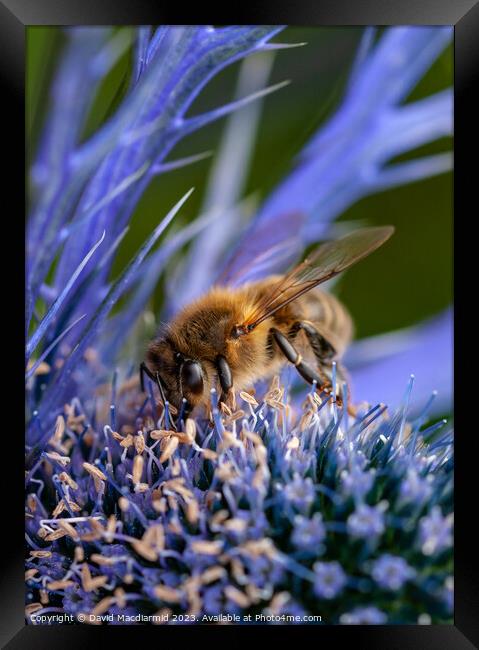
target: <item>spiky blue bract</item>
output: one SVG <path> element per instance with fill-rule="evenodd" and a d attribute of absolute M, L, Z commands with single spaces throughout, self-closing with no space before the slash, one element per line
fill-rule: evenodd
<path fill-rule="evenodd" d="M 117 614 L 137 617 L 136 622 L 155 622 L 147 616 L 189 615 L 189 622 L 212 622 L 215 616 L 237 614 L 242 622 L 254 622 L 259 615 L 274 623 L 417 623 L 425 614 L 432 623 L 451 623 L 452 537 L 452 443 L 449 429 L 420 430 L 422 421 L 407 422 L 407 399 L 395 414 L 376 407 L 353 418 L 336 406 L 308 393 L 300 409 L 291 405 L 283 387 L 276 380 L 260 401 L 250 398 L 237 413 L 213 412 L 214 426 L 203 420 L 188 420 L 178 433 L 165 428 L 164 415 L 157 421 L 157 405 L 149 398 L 146 403 L 131 384 L 116 387 L 115 428 L 93 424 L 77 401 L 66 406 L 34 471 L 35 491 L 28 475 L 27 538 L 31 553 L 27 562 L 28 611 L 41 615 L 49 611 L 86 616 L 87 622 L 98 622 L 97 616 L 115 613 L 114 622 L 129 622 Z M 99 405 L 107 413 L 110 396 L 105 394 Z"/>
<path fill-rule="evenodd" d="M 115 251 L 128 226 L 133 210 L 153 176 L 168 170 L 162 163 L 175 144 L 189 133 L 205 124 L 234 111 L 277 87 L 265 89 L 199 116 L 186 116 L 189 107 L 207 82 L 226 66 L 237 60 L 264 49 L 269 39 L 280 31 L 281 27 L 254 26 L 215 28 L 199 27 L 161 27 L 148 40 L 145 30 L 139 31 L 136 52 L 136 74 L 128 91 L 113 116 L 84 143 L 80 136 L 99 83 L 129 41 L 123 30 L 113 35 L 111 29 L 93 28 L 66 30 L 68 45 L 53 85 L 52 104 L 39 154 L 32 171 L 32 213 L 28 222 L 27 245 L 27 360 L 32 366 L 32 353 L 42 354 L 56 340 L 61 341 L 66 355 L 57 347 L 52 348 L 45 360 L 52 370 L 43 380 L 43 392 L 29 400 L 30 411 L 38 410 L 38 421 L 50 425 L 55 409 L 65 401 L 68 390 L 75 390 L 75 382 L 69 371 L 73 364 L 72 359 L 64 365 L 65 358 L 73 348 L 78 359 L 88 344 L 93 345 L 104 330 L 111 307 L 147 273 L 148 285 L 141 284 L 132 300 L 128 317 L 122 321 L 122 338 L 97 349 L 101 363 L 112 364 L 136 317 L 150 296 L 159 273 L 173 252 L 196 233 L 202 222 L 184 230 L 154 258 L 148 260 L 145 270 L 136 259 L 128 282 L 121 286 L 110 278 Z M 85 384 L 77 381 L 77 396 Z M 38 308 L 46 310 L 44 317 L 37 314 Z M 37 438 L 29 426 L 29 437 Z"/>
<path fill-rule="evenodd" d="M 255 238 L 258 231 L 265 232 L 265 223 L 272 225 L 270 237 L 274 244 L 282 239 L 283 215 L 303 214 L 305 218 L 299 229 L 301 236 L 298 242 L 299 248 L 326 235 L 331 222 L 353 203 L 368 195 L 392 186 L 414 181 L 452 169 L 452 154 L 448 153 L 429 158 L 421 158 L 405 163 L 392 163 L 395 157 L 442 137 L 451 136 L 453 127 L 453 97 L 451 88 L 421 100 L 408 102 L 407 97 L 434 61 L 451 41 L 453 31 L 448 27 L 400 27 L 385 31 L 373 45 L 366 32 L 367 49 L 355 67 L 341 104 L 328 121 L 317 131 L 299 154 L 293 169 L 265 200 L 242 239 L 237 244 L 235 252 L 248 256 L 247 240 Z M 243 263 L 242 255 L 237 253 L 234 267 L 240 269 Z"/>

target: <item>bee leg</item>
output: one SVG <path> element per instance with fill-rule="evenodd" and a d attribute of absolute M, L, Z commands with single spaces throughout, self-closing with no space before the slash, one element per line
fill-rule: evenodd
<path fill-rule="evenodd" d="M 216 359 L 216 368 L 220 384 L 222 391 L 219 402 L 227 402 L 230 392 L 233 386 L 233 380 L 232 376 L 231 369 L 226 359 L 223 355 L 218 355 Z"/>
<path fill-rule="evenodd" d="M 318 361 L 318 364 L 325 365 L 330 368 L 336 352 L 335 348 L 320 334 L 312 324 L 303 321 L 298 323 L 298 328 L 303 329 L 306 335 L 310 345 Z M 347 372 L 343 365 L 336 361 L 336 367 L 337 375 L 341 381 L 349 384 L 349 377 Z M 348 411 L 350 415 L 356 416 L 356 411 L 352 406 L 348 406 Z M 336 397 L 337 402 L 341 407 L 342 403 L 341 397 Z"/>
<path fill-rule="evenodd" d="M 337 375 L 342 383 L 346 383 L 350 387 L 350 378 L 349 374 L 344 366 L 340 362 L 336 361 L 336 367 Z M 347 410 L 350 415 L 355 418 L 357 417 L 357 411 L 356 407 L 351 404 L 348 398 L 348 405 Z M 342 406 L 341 401 L 338 401 L 339 405 Z"/>
<path fill-rule="evenodd" d="M 331 392 L 331 380 L 322 370 L 323 366 L 331 367 L 332 360 L 336 354 L 336 350 L 317 330 L 312 324 L 306 321 L 300 321 L 295 326 L 298 330 L 302 329 L 305 333 L 311 348 L 318 362 L 318 372 L 322 380 L 322 388 L 328 392 Z M 342 400 L 338 399 L 339 403 Z"/>
<path fill-rule="evenodd" d="M 325 364 L 324 363 L 332 360 L 336 354 L 336 350 L 316 329 L 312 324 L 304 321 L 298 323 L 298 327 L 304 331 L 307 337 L 309 343 L 319 363 Z"/>
<path fill-rule="evenodd" d="M 324 378 L 303 360 L 301 356 L 284 334 L 275 328 L 271 328 L 271 332 L 274 339 L 286 359 L 295 366 L 299 374 L 310 384 L 316 382 L 319 391 L 325 390 L 325 383 Z"/>

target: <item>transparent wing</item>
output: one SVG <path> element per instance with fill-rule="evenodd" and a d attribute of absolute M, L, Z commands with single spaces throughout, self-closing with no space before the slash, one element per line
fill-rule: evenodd
<path fill-rule="evenodd" d="M 234 248 L 216 280 L 216 284 L 223 285 L 238 286 L 248 281 L 273 273 L 282 271 L 290 265 L 292 260 L 296 259 L 301 247 L 298 235 L 305 222 L 305 215 L 300 212 L 286 212 L 275 215 L 274 219 L 265 222 L 253 223 L 247 231 L 245 235 Z"/>
<path fill-rule="evenodd" d="M 365 257 L 382 245 L 394 233 L 394 226 L 384 226 L 357 230 L 337 240 L 328 242 L 321 245 L 307 258 L 283 277 L 266 297 L 257 303 L 248 318 L 242 326 L 245 332 L 252 330 L 261 322 L 289 303 L 310 290 L 340 273 Z"/>

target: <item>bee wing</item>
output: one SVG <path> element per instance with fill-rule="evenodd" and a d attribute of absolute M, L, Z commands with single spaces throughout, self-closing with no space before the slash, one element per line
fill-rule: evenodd
<path fill-rule="evenodd" d="M 234 274 L 231 273 L 227 276 L 220 276 L 219 283 L 232 287 L 236 287 L 274 273 L 280 273 L 285 267 L 290 266 L 292 260 L 298 257 L 298 252 L 301 248 L 301 242 L 299 238 L 290 238 L 285 241 L 272 246 L 256 256 L 246 265 L 242 267 Z"/>
<path fill-rule="evenodd" d="M 268 275 L 274 272 L 280 272 L 287 268 L 300 252 L 301 244 L 298 234 L 306 221 L 304 213 L 298 212 L 284 212 L 275 215 L 274 219 L 251 224 L 245 235 L 233 249 L 216 280 L 216 284 L 232 286 L 238 286 L 254 279 Z"/>
<path fill-rule="evenodd" d="M 394 233 L 394 227 L 390 226 L 359 229 L 337 240 L 328 242 L 321 245 L 307 258 L 282 278 L 266 297 L 257 303 L 248 318 L 242 325 L 245 331 L 251 331 L 261 322 L 272 315 L 277 311 L 303 294 L 340 273 L 365 257 L 382 245 Z"/>

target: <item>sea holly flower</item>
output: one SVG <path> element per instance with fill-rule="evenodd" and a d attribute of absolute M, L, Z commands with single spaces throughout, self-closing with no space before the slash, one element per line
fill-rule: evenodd
<path fill-rule="evenodd" d="M 415 572 L 403 558 L 390 555 L 391 554 L 384 554 L 377 560 L 373 562 L 371 572 L 373 578 L 381 588 L 395 591 L 400 589 L 405 583 L 415 575 Z"/>
<path fill-rule="evenodd" d="M 417 470 L 413 468 L 410 468 L 402 479 L 400 487 L 400 500 L 404 502 L 411 502 L 420 504 L 427 500 L 431 495 L 432 492 L 431 477 L 429 476 L 422 478 Z"/>
<path fill-rule="evenodd" d="M 321 544 L 326 536 L 326 532 L 321 513 L 315 513 L 311 519 L 305 517 L 301 515 L 297 515 L 294 520 L 294 529 L 291 540 L 298 549 L 315 551 L 319 554 L 321 548 Z"/>
<path fill-rule="evenodd" d="M 321 598 L 328 599 L 332 599 L 337 597 L 343 589 L 347 582 L 347 577 L 341 565 L 337 562 L 316 562 L 313 568 L 315 573 L 314 588 L 314 592 Z"/>
<path fill-rule="evenodd" d="M 241 555 L 241 562 L 245 570 L 247 578 L 244 583 L 253 585 L 259 589 L 268 591 L 281 582 L 285 575 L 283 567 L 275 557 L 271 557 L 269 554 L 253 555 L 247 553 Z"/>
<path fill-rule="evenodd" d="M 65 613 L 75 616 L 91 611 L 95 605 L 97 600 L 93 592 L 86 592 L 77 584 L 65 589 L 65 594 L 63 598 L 63 605 Z"/>
<path fill-rule="evenodd" d="M 284 489 L 284 497 L 296 510 L 303 512 L 307 512 L 309 508 L 314 501 L 315 497 L 315 491 L 312 479 L 310 477 L 304 478 L 296 474 L 292 480 L 288 483 Z"/>
<path fill-rule="evenodd" d="M 453 515 L 450 514 L 444 517 L 439 506 L 434 506 L 428 515 L 422 518 L 419 523 L 419 530 L 418 539 L 422 552 L 426 555 L 434 555 L 452 546 L 453 542 L 452 527 L 453 529 Z"/>
<path fill-rule="evenodd" d="M 360 503 L 352 514 L 347 518 L 347 528 L 350 535 L 357 538 L 376 538 L 382 535 L 385 529 L 384 512 L 385 508 L 385 504 L 381 503 L 375 506 L 370 506 L 364 503 Z"/>
<path fill-rule="evenodd" d="M 51 580 L 50 598 L 60 607 L 77 614 L 92 611 L 126 583 L 137 600 L 129 605 L 139 615 L 148 610 L 147 602 L 184 614 L 193 607 L 203 613 L 243 613 L 277 607 L 276 594 L 287 594 L 296 611 L 322 615 L 324 622 L 384 622 L 388 616 L 397 621 L 398 611 L 413 612 L 414 621 L 428 607 L 416 593 L 411 603 L 399 588 L 415 575 L 419 586 L 429 574 L 448 575 L 452 555 L 448 537 L 444 535 L 445 518 L 433 508 L 425 517 L 421 508 L 408 511 L 408 526 L 396 525 L 404 515 L 397 476 L 404 473 L 405 456 L 396 452 L 404 445 L 412 467 L 424 465 L 422 471 L 431 477 L 431 488 L 446 512 L 451 508 L 449 457 L 452 452 L 450 439 L 438 429 L 429 442 L 418 444 L 414 436 L 399 444 L 398 435 L 407 413 L 407 404 L 395 417 L 383 419 L 367 411 L 356 420 L 331 405 L 322 408 L 318 434 L 301 453 L 309 455 L 313 476 L 292 478 L 284 471 L 284 458 L 276 452 L 283 447 L 283 433 L 274 406 L 264 405 L 261 422 L 254 411 L 242 421 L 245 432 L 255 430 L 255 447 L 247 437 L 238 437 L 236 447 L 221 452 L 224 429 L 220 419 L 211 428 L 207 421 L 196 418 L 197 446 L 179 431 L 180 441 L 166 462 L 159 462 L 158 431 L 164 431 L 164 412 L 156 424 L 147 413 L 134 419 L 143 436 L 136 443 L 125 421 L 113 437 L 110 426 L 79 443 L 68 445 L 77 421 L 71 418 L 50 440 L 33 476 L 44 485 L 59 481 L 59 489 L 40 493 L 44 511 L 30 526 L 27 541 L 33 551 L 27 566 L 29 602 L 35 603 L 44 582 L 37 579 L 47 575 L 47 590 Z M 351 497 L 342 489 L 343 475 L 338 459 L 348 440 L 347 462 L 374 477 L 367 503 L 357 501 L 351 513 Z M 265 492 L 261 499 L 241 487 L 241 482 L 216 481 L 216 468 L 225 477 L 234 465 L 236 478 L 255 483 L 260 477 Z M 416 533 L 437 550 L 442 549 L 441 564 L 436 566 L 437 553 L 429 554 L 420 563 L 410 537 Z M 438 604 L 433 620 L 446 620 L 450 615 L 441 583 L 432 593 Z M 373 617 L 374 584 L 390 592 L 391 602 Z M 27 514 L 37 513 L 36 483 L 27 481 Z M 68 463 L 57 476 L 49 469 L 74 451 L 82 457 L 84 462 Z M 358 555 L 357 539 L 381 539 L 381 556 L 375 556 L 375 547 L 365 545 Z M 294 429 L 304 417 L 302 408 L 292 410 L 290 426 Z M 432 445 L 444 450 L 432 466 L 428 459 Z M 286 496 L 293 486 L 294 503 L 307 509 L 298 512 Z M 129 397 L 118 387 L 116 405 Z M 83 558 L 77 558 L 78 538 L 85 549 Z M 140 492 L 131 478 L 134 472 L 143 484 Z M 269 471 L 263 472 L 257 458 L 264 458 Z M 389 510 L 385 518 L 384 492 L 388 493 Z M 112 601 L 110 612 L 118 612 L 118 603 Z M 54 448 L 63 449 L 63 455 L 55 456 Z M 107 450 L 102 441 L 108 436 Z M 264 446 L 266 454 L 257 453 Z"/>
<path fill-rule="evenodd" d="M 359 625 L 363 625 L 367 624 L 374 625 L 381 625 L 387 623 L 387 615 L 383 612 L 374 606 L 367 606 L 365 607 L 357 607 L 351 611 L 340 616 L 340 623 L 344 624 Z"/>
<path fill-rule="evenodd" d="M 341 475 L 342 479 L 342 488 L 345 493 L 360 499 L 364 498 L 370 490 L 374 482 L 375 476 L 375 471 L 371 470 L 365 472 L 354 466 L 351 471 L 345 470 L 344 469 Z"/>
<path fill-rule="evenodd" d="M 42 576 L 47 577 L 53 580 L 59 580 L 64 576 L 69 564 L 68 561 L 61 553 L 46 551 L 44 554 L 40 552 L 40 554 L 36 555 L 27 563 L 30 568 L 36 567 L 36 576 Z"/>

